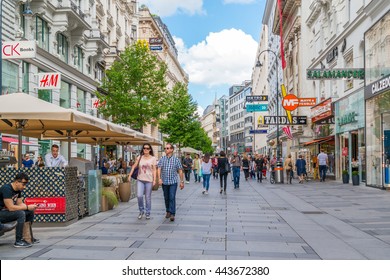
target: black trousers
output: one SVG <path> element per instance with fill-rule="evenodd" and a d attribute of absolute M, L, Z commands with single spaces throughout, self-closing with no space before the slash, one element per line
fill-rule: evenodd
<path fill-rule="evenodd" d="M 220 174 L 220 188 L 224 190 L 226 193 L 227 181 L 227 177 L 228 173 L 223 173 L 225 174 Z"/>

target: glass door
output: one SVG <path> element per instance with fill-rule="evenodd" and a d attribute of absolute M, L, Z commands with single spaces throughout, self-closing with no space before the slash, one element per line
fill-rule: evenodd
<path fill-rule="evenodd" d="M 383 168 L 382 175 L 383 181 L 382 187 L 383 185 L 386 187 L 390 187 L 390 114 L 388 113 L 387 113 L 382 115 L 382 124 L 383 130 L 382 128 L 383 134 L 383 144 L 382 149 L 383 149 L 382 170 Z"/>

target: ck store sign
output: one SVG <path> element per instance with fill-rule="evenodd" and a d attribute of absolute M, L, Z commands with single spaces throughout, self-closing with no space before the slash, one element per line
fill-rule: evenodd
<path fill-rule="evenodd" d="M 2 59 L 14 59 L 31 58 L 35 58 L 36 56 L 36 42 L 34 41 L 10 41 L 6 42 L 2 42 Z"/>

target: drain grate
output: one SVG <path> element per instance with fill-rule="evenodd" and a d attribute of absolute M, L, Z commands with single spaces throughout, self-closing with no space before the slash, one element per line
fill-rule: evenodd
<path fill-rule="evenodd" d="M 328 214 L 326 212 L 322 211 L 301 211 L 301 213 L 306 214 Z"/>
<path fill-rule="evenodd" d="M 276 210 L 274 211 L 279 210 L 286 210 L 289 208 L 283 207 L 261 207 L 261 210 Z"/>

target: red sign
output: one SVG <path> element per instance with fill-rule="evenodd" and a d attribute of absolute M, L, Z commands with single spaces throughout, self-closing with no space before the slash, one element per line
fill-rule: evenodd
<path fill-rule="evenodd" d="M 342 156 L 348 156 L 348 147 L 343 147 L 342 150 Z"/>
<path fill-rule="evenodd" d="M 312 122 L 314 123 L 328 118 L 332 116 L 333 116 L 333 114 L 331 106 L 332 100 L 331 98 L 328 99 L 311 108 L 311 114 Z"/>
<path fill-rule="evenodd" d="M 38 80 L 39 82 L 38 89 L 60 89 L 61 87 L 61 74 L 59 73 L 45 73 L 43 72 L 38 74 Z"/>
<path fill-rule="evenodd" d="M 37 204 L 38 208 L 35 210 L 35 214 L 64 214 L 66 211 L 66 198 L 64 197 L 39 197 L 35 198 L 26 198 L 24 203 L 28 205 L 33 204 Z"/>
<path fill-rule="evenodd" d="M 316 98 L 298 98 L 296 95 L 292 94 L 288 94 L 283 98 L 282 103 L 283 108 L 288 111 L 293 111 L 299 107 L 306 106 L 312 106 L 316 105 Z"/>

